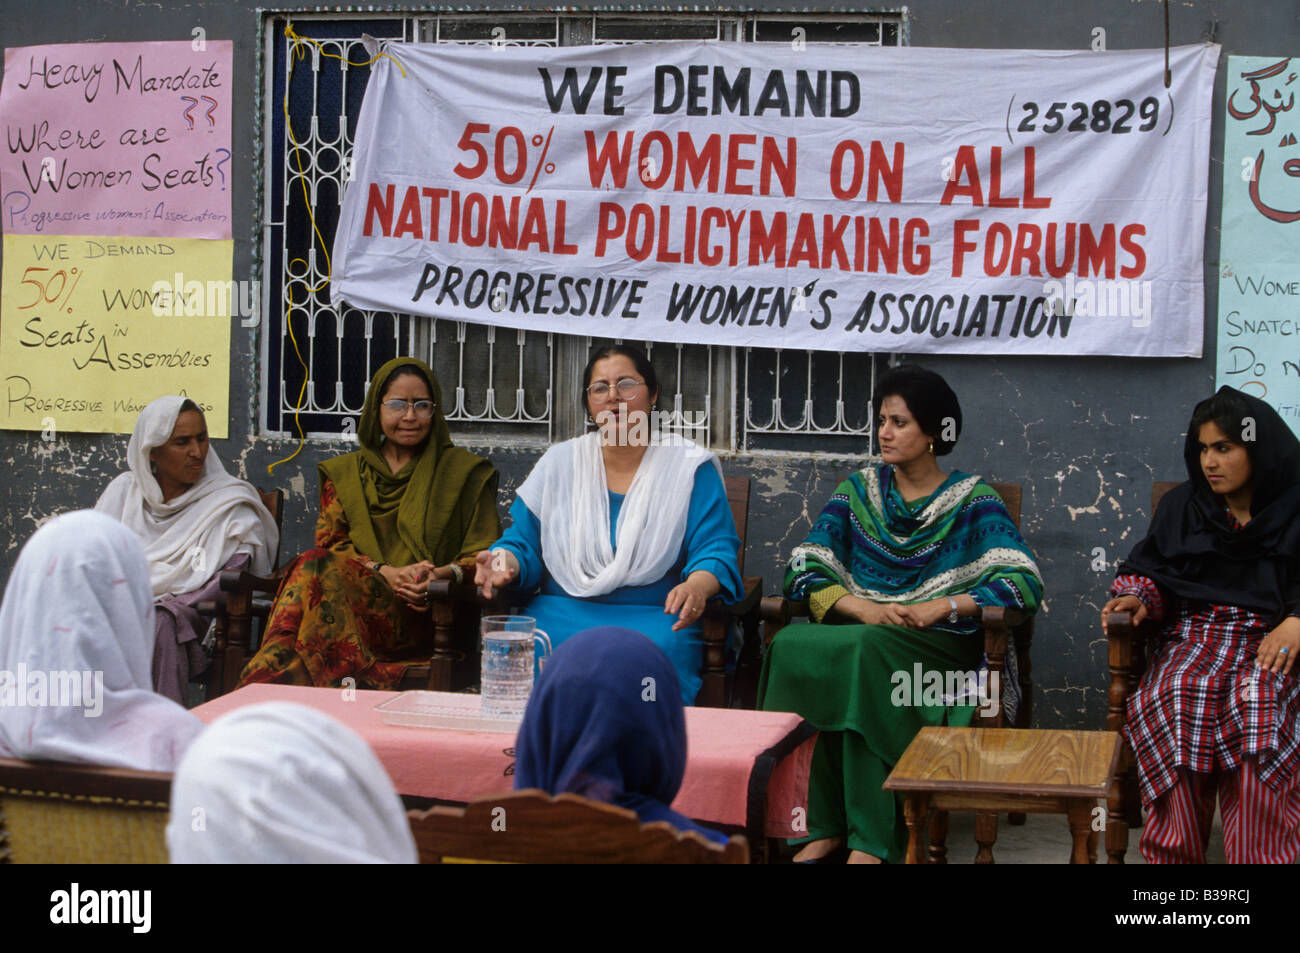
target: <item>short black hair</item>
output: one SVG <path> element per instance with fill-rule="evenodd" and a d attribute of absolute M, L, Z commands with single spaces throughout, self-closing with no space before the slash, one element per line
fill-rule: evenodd
<path fill-rule="evenodd" d="M 579 395 L 580 407 L 584 417 L 589 416 L 589 406 L 587 400 L 587 390 L 594 367 L 598 361 L 615 356 L 625 356 L 631 360 L 637 372 L 645 380 L 648 395 L 658 396 L 657 378 L 653 366 L 643 351 L 634 345 L 628 344 L 613 344 L 600 348 L 593 352 L 583 372 L 581 388 Z"/>
<path fill-rule="evenodd" d="M 1229 388 L 1223 388 L 1209 398 L 1199 403 L 1194 410 L 1188 429 L 1189 444 L 1199 444 L 1199 431 L 1205 423 L 1215 423 L 1231 442 L 1244 446 L 1253 465 L 1255 441 L 1242 438 L 1246 428 L 1245 420 L 1253 416 L 1250 406 L 1241 393 Z"/>
<path fill-rule="evenodd" d="M 902 398 L 923 432 L 932 439 L 936 457 L 952 452 L 961 433 L 962 413 L 957 397 L 948 384 L 939 374 L 916 365 L 905 364 L 889 369 L 878 381 L 872 398 L 873 424 L 879 419 L 882 403 L 887 397 L 896 396 Z M 942 435 L 952 429 L 953 440 L 944 439 Z M 955 425 L 950 429 L 949 420 Z"/>
<path fill-rule="evenodd" d="M 202 409 L 191 399 L 185 398 L 182 403 L 178 412 L 178 417 L 181 412 L 194 411 L 200 413 L 202 416 Z"/>

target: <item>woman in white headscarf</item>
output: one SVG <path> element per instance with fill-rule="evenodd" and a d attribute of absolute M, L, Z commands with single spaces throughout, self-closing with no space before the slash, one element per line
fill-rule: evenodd
<path fill-rule="evenodd" d="M 148 565 L 136 537 L 118 522 L 94 511 L 82 510 L 58 516 L 42 526 L 25 545 L 9 578 L 0 610 L 0 755 L 28 760 L 70 762 L 170 772 L 203 726 L 192 714 L 152 690 L 149 667 L 153 653 L 154 613 Z"/>
<path fill-rule="evenodd" d="M 204 415 L 194 402 L 182 396 L 161 396 L 141 411 L 127 448 L 128 470 L 112 480 L 94 508 L 121 521 L 138 536 L 149 562 L 152 591 L 157 602 L 155 650 L 151 668 L 155 690 L 183 704 L 189 681 L 207 668 L 208 660 L 199 643 L 204 624 L 195 607 L 216 595 L 220 570 L 247 568 L 258 574 L 270 573 L 279 538 L 278 529 L 252 485 L 227 473 L 209 442 Z"/>
<path fill-rule="evenodd" d="M 215 721 L 191 747 L 176 772 L 171 795 L 172 810 L 166 836 L 172 863 L 417 863 L 418 855 L 403 805 L 387 773 L 365 741 L 339 722 L 313 709 L 285 702 L 271 702 L 240 708 Z"/>

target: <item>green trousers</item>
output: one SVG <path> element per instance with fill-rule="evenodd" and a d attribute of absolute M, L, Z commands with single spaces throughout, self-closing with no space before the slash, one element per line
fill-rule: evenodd
<path fill-rule="evenodd" d="M 962 684 L 961 674 L 975 672 L 983 655 L 983 638 L 894 626 L 803 624 L 783 628 L 769 648 L 760 683 L 760 707 L 768 711 L 795 711 L 821 730 L 813 759 L 805 835 L 792 839 L 791 843 L 845 836 L 848 846 L 894 863 L 903 860 L 907 839 L 901 798 L 881 786 L 915 735 L 926 725 L 970 725 L 976 706 L 947 704 L 932 686 Z"/>

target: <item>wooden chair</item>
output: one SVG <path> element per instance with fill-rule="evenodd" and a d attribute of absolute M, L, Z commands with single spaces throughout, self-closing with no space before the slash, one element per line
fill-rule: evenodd
<path fill-rule="evenodd" d="M 407 812 L 422 863 L 486 862 L 493 863 L 542 863 L 747 864 L 750 851 L 745 837 L 733 834 L 725 846 L 712 843 L 695 832 L 680 832 L 663 821 L 642 825 L 634 812 L 567 793 L 552 797 L 544 791 L 529 789 L 476 800 L 464 808 L 436 806 L 425 811 Z"/>
<path fill-rule="evenodd" d="M 996 672 L 1000 684 L 1003 677 L 1007 650 L 1015 650 L 1021 699 L 1014 724 L 1007 724 L 1001 705 L 995 715 L 976 714 L 976 725 L 987 728 L 1009 727 L 1025 729 L 1031 727 L 1033 689 L 1031 676 L 1030 653 L 1033 634 L 1033 619 L 1014 609 L 987 606 L 981 613 L 984 647 L 991 673 Z M 761 601 L 761 616 L 764 622 L 764 645 L 770 645 L 777 633 L 795 618 L 809 616 L 808 603 L 768 596 Z M 947 812 L 935 810 L 931 815 L 929 838 L 931 863 L 946 863 Z M 980 859 L 992 863 L 992 846 L 996 838 L 996 815 L 981 813 L 976 815 L 976 837 Z M 1015 483 L 990 482 L 990 486 L 998 493 L 1018 529 L 1021 521 L 1022 487 Z M 1024 824 L 1024 813 L 1014 812 L 1009 816 L 1012 824 Z"/>
<path fill-rule="evenodd" d="M 751 480 L 746 477 L 727 477 L 724 482 L 740 545 L 738 560 L 743 586 L 743 597 L 735 604 L 725 604 L 719 596 L 711 599 L 701 620 L 704 640 L 703 684 L 696 698 L 696 705 L 707 707 L 725 707 L 738 694 L 737 687 L 745 679 L 757 680 L 759 623 L 762 582 L 760 577 L 743 577 Z M 409 670 L 400 687 L 452 691 L 454 666 L 459 661 L 473 657 L 478 635 L 478 617 L 487 610 L 505 611 L 505 600 L 484 601 L 472 582 L 472 576 L 468 574 L 463 582 L 439 580 L 430 583 L 429 589 L 434 633 L 434 652 L 428 667 L 414 666 Z M 740 625 L 744 636 L 741 660 L 731 678 L 731 692 L 726 667 L 727 638 L 733 621 Z"/>
<path fill-rule="evenodd" d="M 32 763 L 0 757 L 0 863 L 168 863 L 165 829 L 169 814 L 171 774 L 60 763 Z"/>
<path fill-rule="evenodd" d="M 734 604 L 725 604 L 719 596 L 710 600 L 702 619 L 704 642 L 703 683 L 696 699 L 696 705 L 706 707 L 729 707 L 728 702 L 741 694 L 740 685 L 743 680 L 752 681 L 756 691 L 760 654 L 759 649 L 760 606 L 762 595 L 762 577 L 744 577 L 744 569 L 751 484 L 749 477 L 727 477 L 724 482 L 740 545 L 737 557 L 739 574 L 742 578 L 742 598 Z M 726 654 L 727 638 L 733 623 L 739 625 L 743 636 L 742 653 L 732 679 L 733 692 L 727 691 Z"/>
<path fill-rule="evenodd" d="M 1155 634 L 1155 626 L 1147 622 L 1135 628 L 1130 612 L 1109 613 L 1107 621 L 1108 662 L 1110 677 L 1106 729 L 1122 735 L 1127 718 L 1127 699 L 1137 687 L 1146 669 L 1146 641 Z M 1135 756 L 1126 738 L 1122 745 L 1118 778 L 1108 799 L 1108 820 L 1106 828 L 1106 850 L 1109 863 L 1123 864 L 1128 844 L 1129 828 L 1142 826 L 1141 802 Z M 1160 501 L 1178 482 L 1153 482 L 1151 511 L 1152 517 Z"/>
<path fill-rule="evenodd" d="M 264 578 L 246 570 L 221 572 L 219 584 L 221 592 L 215 602 L 200 604 L 200 614 L 210 613 L 216 621 L 215 641 L 211 664 L 206 676 L 206 701 L 233 690 L 252 649 L 252 621 L 256 620 L 264 627 L 274 596 L 288 568 L 287 564 Z M 278 530 L 282 530 L 284 503 L 284 491 L 278 489 L 271 491 L 258 491 Z M 272 565 L 278 564 L 281 546 L 273 556 Z"/>

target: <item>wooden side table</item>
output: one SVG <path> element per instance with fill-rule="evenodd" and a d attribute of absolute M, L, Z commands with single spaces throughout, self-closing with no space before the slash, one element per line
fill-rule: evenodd
<path fill-rule="evenodd" d="M 915 737 L 884 784 L 884 789 L 905 792 L 905 816 L 909 831 L 906 863 L 926 863 L 923 841 L 929 810 L 979 812 L 984 823 L 977 825 L 979 848 L 975 863 L 992 863 L 992 843 L 996 835 L 996 812 L 1059 813 L 1067 815 L 1073 840 L 1070 863 L 1094 863 L 1091 823 L 1098 800 L 1107 798 L 1114 780 L 1119 757 L 1121 736 L 1115 732 L 926 727 Z"/>

